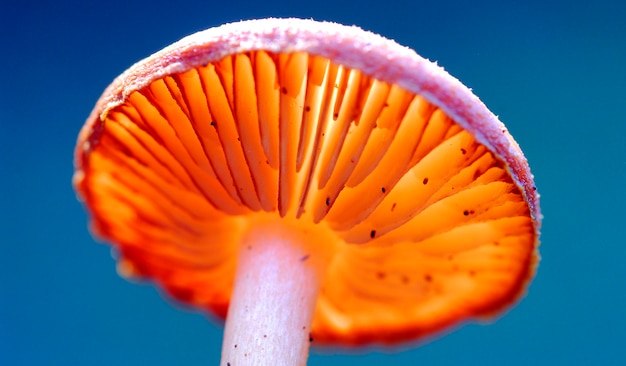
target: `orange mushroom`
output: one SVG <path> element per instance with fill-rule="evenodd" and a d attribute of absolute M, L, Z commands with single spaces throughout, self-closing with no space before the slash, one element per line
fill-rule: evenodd
<path fill-rule="evenodd" d="M 298 19 L 266 19 L 225 25 L 189 36 L 129 68 L 104 92 L 77 139 L 74 184 L 91 215 L 94 234 L 113 244 L 120 254 L 118 269 L 123 276 L 152 279 L 176 299 L 226 318 L 222 365 L 260 364 L 283 365 L 305 364 L 311 339 L 318 344 L 391 344 L 422 339 L 462 322 L 494 315 L 519 299 L 535 270 L 541 216 L 535 185 L 524 156 L 501 122 L 460 82 L 407 48 L 358 28 Z"/>

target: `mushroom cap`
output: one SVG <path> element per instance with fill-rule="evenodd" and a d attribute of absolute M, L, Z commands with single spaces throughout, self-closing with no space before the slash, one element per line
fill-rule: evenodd
<path fill-rule="evenodd" d="M 421 339 L 467 320 L 491 318 L 521 297 L 535 271 L 541 217 L 538 196 L 526 159 L 504 126 L 471 91 L 441 68 L 396 43 L 355 27 L 298 19 L 267 19 L 233 23 L 193 34 L 130 67 L 105 90 L 80 133 L 75 153 L 74 186 L 91 215 L 93 233 L 111 244 L 119 251 L 118 269 L 125 277 L 153 279 L 176 299 L 222 317 L 226 315 L 236 266 L 238 243 L 251 226 L 269 221 L 282 223 L 323 238 L 314 249 L 328 260 L 312 325 L 312 335 L 318 344 L 387 344 Z"/>

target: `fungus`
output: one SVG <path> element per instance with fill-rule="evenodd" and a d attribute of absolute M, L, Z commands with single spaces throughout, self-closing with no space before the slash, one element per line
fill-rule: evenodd
<path fill-rule="evenodd" d="M 460 82 L 413 51 L 359 28 L 299 19 L 268 19 L 235 23 L 193 34 L 136 64 L 109 85 L 81 130 L 76 147 L 74 185 L 91 216 L 94 234 L 113 245 L 119 253 L 118 271 L 125 277 L 151 279 L 177 300 L 226 318 L 222 364 L 304 365 L 310 342 L 354 346 L 368 344 L 387 345 L 424 339 L 465 321 L 493 316 L 516 301 L 524 292 L 535 268 L 541 215 L 532 175 L 520 150 L 501 122 Z"/>

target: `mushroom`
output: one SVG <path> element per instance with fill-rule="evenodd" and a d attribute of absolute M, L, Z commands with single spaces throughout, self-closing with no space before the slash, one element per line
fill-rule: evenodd
<path fill-rule="evenodd" d="M 387 345 L 422 340 L 467 321 L 492 317 L 519 300 L 535 272 L 541 216 L 538 195 L 525 157 L 502 123 L 460 82 L 410 49 L 356 27 L 298 19 L 265 19 L 228 24 L 191 35 L 130 67 L 107 88 L 80 133 L 75 154 L 75 189 L 91 215 L 93 234 L 113 245 L 119 254 L 118 271 L 127 278 L 150 278 L 177 300 L 226 319 L 221 365 L 305 365 L 310 343 L 344 345 Z"/>

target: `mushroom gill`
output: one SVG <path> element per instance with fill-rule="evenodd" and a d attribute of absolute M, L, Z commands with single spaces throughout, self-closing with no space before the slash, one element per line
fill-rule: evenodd
<path fill-rule="evenodd" d="M 92 131 L 77 187 L 92 209 L 95 231 L 120 251 L 119 269 L 125 276 L 153 278 L 178 300 L 224 316 L 230 299 L 239 242 L 255 222 L 277 221 L 325 238 L 315 243 L 329 259 L 312 322 L 312 335 L 316 341 L 355 344 L 417 339 L 469 317 L 484 317 L 514 302 L 533 273 L 537 235 L 528 203 L 501 158 L 426 97 L 308 52 L 276 53 L 254 49 L 159 78 L 126 96 L 124 101 L 102 111 Z"/>

